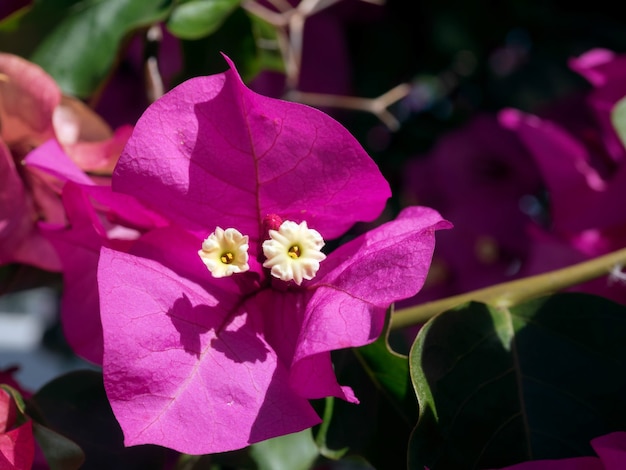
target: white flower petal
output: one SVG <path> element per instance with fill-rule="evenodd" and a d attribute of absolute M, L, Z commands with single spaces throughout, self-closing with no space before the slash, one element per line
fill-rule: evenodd
<path fill-rule="evenodd" d="M 249 270 L 248 259 L 248 243 L 249 237 L 243 235 L 237 230 L 233 228 L 228 228 L 224 231 L 221 227 L 216 227 L 215 231 L 206 238 L 203 242 L 202 249 L 198 251 L 200 257 L 211 273 L 213 277 L 219 278 L 242 272 Z"/>
<path fill-rule="evenodd" d="M 270 239 L 263 242 L 263 252 L 267 259 L 262 266 L 270 269 L 271 275 L 284 281 L 294 281 L 299 286 L 304 279 L 309 280 L 313 279 L 319 269 L 320 262 L 327 257 L 320 251 L 325 243 L 320 233 L 313 229 L 309 229 L 305 221 L 298 224 L 291 221 L 284 221 L 277 230 L 269 230 Z"/>

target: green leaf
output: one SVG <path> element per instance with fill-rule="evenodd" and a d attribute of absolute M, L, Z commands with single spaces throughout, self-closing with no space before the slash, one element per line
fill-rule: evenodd
<path fill-rule="evenodd" d="M 589 444 L 592 438 L 618 430 L 626 430 L 626 314 L 626 308 L 603 298 L 581 294 L 560 294 L 528 302 L 510 309 L 500 309 L 478 303 L 471 303 L 435 316 L 420 332 L 410 354 L 411 375 L 420 406 L 420 418 L 411 440 L 409 451 L 409 469 L 458 469 L 497 468 L 528 460 L 562 458 L 594 454 Z"/>
<path fill-rule="evenodd" d="M 222 26 L 226 19 L 239 5 L 241 0 L 188 0 L 176 6 L 173 11 L 167 22 L 167 28 L 173 35 L 183 39 L 197 39 L 208 36 L 216 31 Z"/>
<path fill-rule="evenodd" d="M 341 468 L 356 464 L 354 459 L 360 459 L 359 468 L 407 468 L 407 446 L 410 434 L 415 425 L 416 419 L 411 419 L 410 414 L 416 415 L 416 402 L 412 392 L 406 396 L 410 406 L 404 412 L 381 383 L 381 379 L 372 373 L 372 366 L 365 362 L 358 349 L 351 349 L 333 352 L 333 362 L 339 383 L 352 388 L 359 401 L 358 405 L 339 400 L 334 400 L 332 415 L 324 441 L 324 448 L 329 449 L 340 450 L 348 453 L 340 460 L 334 460 L 330 468 Z M 386 345 L 385 332 L 378 343 L 384 346 L 380 350 L 382 356 L 395 362 L 393 356 Z M 324 425 L 328 422 L 326 418 L 327 404 L 324 410 Z M 324 450 L 324 455 L 336 457 Z M 380 370 L 382 378 L 388 376 Z M 405 368 L 408 361 L 404 358 Z"/>
<path fill-rule="evenodd" d="M 33 434 L 45 456 L 47 462 L 51 470 L 77 470 L 84 462 L 85 458 L 83 453 L 79 446 L 70 440 L 33 420 Z M 6 384 L 0 384 L 0 388 L 6 391 L 12 398 L 16 404 L 17 409 L 16 426 L 21 425 L 30 419 L 27 413 L 26 404 L 22 396 L 18 391 Z"/>
<path fill-rule="evenodd" d="M 220 73 L 227 69 L 227 65 L 220 53 L 226 54 L 236 65 L 238 70 L 244 81 L 248 81 L 258 73 L 260 66 L 250 20 L 242 9 L 236 9 L 226 20 L 225 25 L 210 36 L 196 40 L 181 40 L 182 45 L 184 68 L 178 79 L 179 82 L 193 77 Z"/>
<path fill-rule="evenodd" d="M 393 351 L 389 345 L 389 313 L 386 318 L 383 334 L 375 342 L 361 348 L 355 349 L 355 353 L 361 362 L 364 368 L 377 387 L 383 392 L 400 414 L 413 424 L 417 417 L 417 407 L 410 380 L 408 357 Z"/>
<path fill-rule="evenodd" d="M 0 49 L 26 56 L 44 68 L 57 82 L 64 93 L 83 98 L 91 96 L 105 80 L 114 65 L 120 47 L 130 33 L 166 18 L 171 8 L 171 0 L 42 0 L 35 2 L 30 10 L 11 17 L 0 25 Z"/>
<path fill-rule="evenodd" d="M 52 430 L 64 436 L 78 444 L 85 454 L 85 468 L 109 468 L 118 470 L 142 468 L 162 468 L 164 456 L 163 449 L 157 446 L 145 445 L 130 447 L 124 447 L 122 431 L 113 414 L 105 393 L 102 376 L 100 372 L 86 370 L 69 373 L 53 380 L 40 389 L 27 403 L 27 411 L 30 416 Z"/>
<path fill-rule="evenodd" d="M 614 106 L 611 112 L 611 120 L 614 127 L 623 145 L 626 146 L 626 96 L 617 102 Z"/>
<path fill-rule="evenodd" d="M 77 444 L 58 433 L 34 421 L 33 426 L 33 434 L 44 454 L 46 461 L 49 466 L 50 470 L 77 470 L 85 463 L 85 456 L 81 449 Z"/>
<path fill-rule="evenodd" d="M 260 442 L 252 445 L 250 451 L 250 455 L 257 464 L 259 470 L 309 470 L 319 455 L 318 449 L 313 439 L 311 429 L 307 429 L 300 432 L 286 435 Z"/>
<path fill-rule="evenodd" d="M 15 424 L 18 426 L 21 425 L 29 419 L 27 415 L 26 417 L 25 403 L 23 398 L 19 391 L 7 384 L 2 383 L 4 384 L 0 384 L 0 389 L 4 390 L 12 399 L 16 405 L 17 413 L 16 420 Z"/>

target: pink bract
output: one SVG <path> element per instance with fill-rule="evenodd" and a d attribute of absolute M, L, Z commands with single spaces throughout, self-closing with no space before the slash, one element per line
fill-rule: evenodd
<path fill-rule="evenodd" d="M 23 166 L 24 157 L 47 142 L 56 140 L 76 167 L 75 171 L 82 174 L 82 178 L 90 180 L 84 172 L 103 175 L 110 174 L 132 129 L 128 126 L 120 128 L 113 133 L 106 123 L 80 101 L 62 95 L 54 80 L 39 67 L 17 56 L 0 53 L 0 189 L 0 264 L 11 263 L 22 263 L 53 271 L 61 271 L 61 261 L 52 246 L 41 231 L 37 221 L 54 224 L 63 224 L 67 222 L 60 198 L 63 182 L 48 172 L 42 172 L 32 166 Z M 99 178 L 103 184 L 108 184 L 107 178 Z"/>
<path fill-rule="evenodd" d="M 154 103 L 141 117 L 113 175 L 113 189 L 131 195 L 175 222 L 172 226 L 147 232 L 134 244 L 129 253 L 103 247 L 98 269 L 104 342 L 104 375 L 106 392 L 129 445 L 154 443 L 195 455 L 236 449 L 258 441 L 308 428 L 320 421 L 307 399 L 335 396 L 357 403 L 352 389 L 338 385 L 330 358 L 330 351 L 370 343 L 380 334 L 387 308 L 394 301 L 414 295 L 424 282 L 434 247 L 434 231 L 451 226 L 433 210 L 421 207 L 405 209 L 399 218 L 350 241 L 329 254 L 314 279 L 298 285 L 272 278 L 263 266 L 261 242 L 268 237 L 265 221 L 267 216 L 306 223 L 328 239 L 339 237 L 358 221 L 371 221 L 381 212 L 391 191 L 373 161 L 342 125 L 313 108 L 260 96 L 245 87 L 231 63 L 231 69 L 221 74 L 188 80 Z M 217 227 L 235 228 L 250 238 L 250 271 L 223 278 L 213 278 L 197 255 L 203 239 Z"/>
<path fill-rule="evenodd" d="M 496 114 L 478 114 L 462 126 L 443 135 L 426 154 L 418 155 L 408 161 L 405 168 L 403 195 L 408 204 L 416 202 L 433 207 L 454 224 L 455 229 L 439 234 L 433 262 L 433 277 L 417 297 L 406 302 L 410 304 L 465 292 L 508 280 L 520 274 L 520 268 L 530 248 L 526 229 L 532 219 L 522 209 L 523 204 L 541 191 L 541 175 L 522 143 L 515 134 L 499 125 Z"/>
<path fill-rule="evenodd" d="M 15 427 L 16 413 L 15 405 L 10 395 L 4 390 L 0 388 L 0 468 L 4 470 L 17 470 L 30 469 L 33 463 L 34 458 L 35 446 L 32 428 L 32 422 L 28 421 Z"/>

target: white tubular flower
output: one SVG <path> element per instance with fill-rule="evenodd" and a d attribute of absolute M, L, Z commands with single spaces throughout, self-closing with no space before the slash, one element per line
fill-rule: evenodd
<path fill-rule="evenodd" d="M 319 263 L 327 257 L 320 251 L 325 243 L 320 233 L 315 230 L 308 228 L 305 221 L 299 224 L 291 221 L 284 221 L 277 230 L 269 230 L 270 239 L 263 242 L 263 252 L 267 260 L 263 263 L 263 267 L 271 269 L 271 275 L 284 281 L 293 281 L 300 286 L 304 278 L 310 280 L 314 278 L 319 268 Z"/>
<path fill-rule="evenodd" d="M 224 231 L 221 227 L 216 227 L 215 231 L 206 238 L 202 244 L 202 249 L 198 251 L 200 257 L 211 273 L 213 277 L 218 278 L 229 276 L 236 273 L 241 273 L 249 270 L 248 259 L 248 243 L 249 237 L 243 235 L 237 230 L 233 228 L 228 228 Z"/>

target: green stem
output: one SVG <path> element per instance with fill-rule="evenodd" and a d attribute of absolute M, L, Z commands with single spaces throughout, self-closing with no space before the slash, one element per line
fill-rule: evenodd
<path fill-rule="evenodd" d="M 337 450 L 329 449 L 327 445 L 327 436 L 334 409 L 334 397 L 326 397 L 322 423 L 321 423 L 316 436 L 315 441 L 321 455 L 332 460 L 337 460 L 344 456 L 348 449 L 349 448 L 345 448 Z"/>
<path fill-rule="evenodd" d="M 450 297 L 395 311 L 391 320 L 391 329 L 398 329 L 422 323 L 436 315 L 459 305 L 471 301 L 477 301 L 500 307 L 510 307 L 531 299 L 552 293 L 608 274 L 617 266 L 626 264 L 626 249 L 622 249 L 606 255 L 561 269 L 542 274 L 491 286 L 486 288 Z"/>
<path fill-rule="evenodd" d="M 329 428 L 333 413 L 334 405 L 334 397 L 326 397 L 322 422 L 319 427 L 318 432 L 315 439 L 318 448 L 326 448 L 326 439 L 327 433 Z"/>

